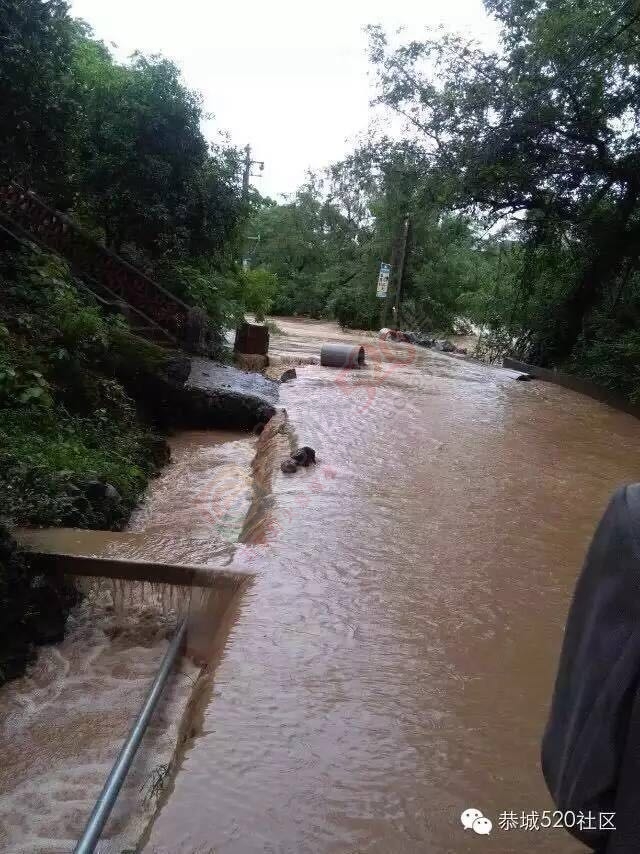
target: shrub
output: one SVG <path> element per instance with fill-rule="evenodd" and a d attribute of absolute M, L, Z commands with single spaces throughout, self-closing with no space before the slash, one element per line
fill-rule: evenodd
<path fill-rule="evenodd" d="M 369 330 L 379 328 L 380 320 L 380 302 L 370 288 L 366 290 L 351 288 L 343 288 L 336 293 L 330 303 L 331 311 L 340 325 L 345 328 Z"/>
<path fill-rule="evenodd" d="M 160 281 L 169 290 L 188 304 L 203 309 L 207 314 L 211 323 L 218 334 L 218 338 L 222 340 L 224 328 L 234 328 L 244 319 L 243 286 L 242 276 L 232 271 L 227 274 L 221 272 L 206 262 L 194 263 L 174 263 L 165 265 L 159 272 Z"/>
<path fill-rule="evenodd" d="M 621 329 L 616 323 L 599 318 L 589 339 L 583 335 L 579 342 L 567 367 L 572 371 L 588 378 L 603 387 L 627 396 L 634 403 L 640 403 L 640 329 Z"/>
<path fill-rule="evenodd" d="M 279 286 L 277 276 L 264 269 L 246 270 L 243 275 L 244 281 L 243 298 L 246 309 L 254 314 L 258 322 L 264 321 L 266 315 L 270 313 Z"/>
<path fill-rule="evenodd" d="M 17 522 L 48 525 L 67 524 L 88 527 L 117 527 L 125 521 L 154 467 L 148 429 L 139 421 L 136 409 L 120 383 L 113 379 L 113 361 L 116 353 L 121 361 L 148 368 L 166 358 L 166 352 L 127 333 L 118 321 L 104 316 L 96 304 L 77 291 L 63 262 L 43 254 L 4 254 L 0 261 L 0 514 Z M 85 485 L 98 479 L 113 484 L 120 499 L 107 503 L 87 498 Z"/>

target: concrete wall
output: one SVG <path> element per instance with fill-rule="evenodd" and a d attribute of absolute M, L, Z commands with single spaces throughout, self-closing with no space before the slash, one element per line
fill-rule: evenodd
<path fill-rule="evenodd" d="M 583 394 L 640 418 L 640 406 L 634 405 L 619 395 L 580 377 L 524 363 L 511 358 L 505 357 L 503 361 L 503 367 L 529 374 L 539 379 L 557 384 Z"/>

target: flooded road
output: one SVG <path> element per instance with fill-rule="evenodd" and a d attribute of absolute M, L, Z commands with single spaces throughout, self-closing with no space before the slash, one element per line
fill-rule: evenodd
<path fill-rule="evenodd" d="M 41 650 L 35 668 L 0 691 L 3 761 L 0 765 L 0 850 L 18 854 L 62 854 L 71 850 L 181 615 L 190 613 L 189 651 L 163 700 L 99 850 L 103 854 L 132 849 L 158 804 L 162 806 L 141 844 L 145 854 L 337 854 L 414 852 L 533 851 L 567 854 L 584 850 L 561 830 L 500 830 L 499 813 L 541 811 L 551 807 L 539 769 L 539 749 L 568 603 L 589 538 L 613 488 L 640 478 L 640 424 L 634 418 L 570 391 L 541 382 L 515 383 L 513 373 L 428 351 L 343 333 L 331 324 L 278 320 L 284 334 L 273 337 L 271 351 L 283 367 L 295 364 L 299 378 L 280 387 L 280 413 L 261 435 L 214 432 L 185 432 L 172 440 L 173 461 L 153 485 L 113 555 L 145 560 L 230 567 L 254 573 L 254 581 L 233 603 L 195 593 L 158 600 L 158 591 L 89 582 L 90 596 L 73 614 L 65 643 Z M 361 339 L 369 357 L 366 369 L 344 373 L 317 365 L 321 341 Z M 318 465 L 284 476 L 278 465 L 294 446 L 306 444 L 317 449 Z M 463 831 L 458 816 L 467 807 L 478 808 L 495 823 L 490 838 Z M 157 777 L 177 755 L 177 773 Z"/>
<path fill-rule="evenodd" d="M 640 425 L 632 417 L 548 383 L 515 383 L 512 374 L 423 350 L 362 338 L 370 366 L 349 375 L 305 363 L 297 368 L 298 379 L 280 389 L 294 434 L 260 437 L 251 509 L 233 562 L 252 569 L 258 578 L 243 598 L 220 663 L 213 672 L 172 792 L 155 822 L 144 850 L 147 854 L 287 852 L 412 852 L 523 851 L 570 852 L 582 849 L 561 831 L 499 830 L 499 812 L 544 810 L 551 806 L 539 771 L 539 748 L 568 602 L 589 538 L 613 488 L 640 477 Z M 203 560 L 215 545 L 208 542 L 202 502 L 191 513 L 161 478 L 155 503 L 156 534 L 186 536 L 197 527 Z M 286 335 L 272 339 L 272 350 L 287 364 L 313 361 L 324 338 L 355 340 L 328 324 L 278 320 Z M 318 466 L 287 477 L 277 465 L 292 441 L 317 449 Z M 494 821 L 494 832 L 484 840 L 462 829 L 458 817 L 466 807 L 476 807 Z"/>

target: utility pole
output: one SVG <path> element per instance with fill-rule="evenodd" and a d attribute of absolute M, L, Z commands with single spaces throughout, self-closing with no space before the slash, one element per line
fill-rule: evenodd
<path fill-rule="evenodd" d="M 391 264 L 394 289 L 389 288 L 382 308 L 381 327 L 386 327 L 393 296 L 395 295 L 395 303 L 393 310 L 392 327 L 397 323 L 402 285 L 406 263 L 407 248 L 410 229 L 410 217 L 406 214 L 400 229 L 396 234 L 392 248 Z"/>
<path fill-rule="evenodd" d="M 247 203 L 249 199 L 250 181 L 250 177 L 252 176 L 251 169 L 254 165 L 259 166 L 261 174 L 264 170 L 264 162 L 251 159 L 251 146 L 247 145 L 245 148 L 244 168 L 243 172 L 242 195 L 243 202 Z"/>
<path fill-rule="evenodd" d="M 242 201 L 245 206 L 248 206 L 250 189 L 250 179 L 254 173 L 250 171 L 255 164 L 260 167 L 260 173 L 264 172 L 264 162 L 251 159 L 251 146 L 247 145 L 244 149 L 245 153 L 243 174 L 242 187 Z M 243 242 L 243 251 L 242 266 L 244 270 L 249 270 L 250 260 L 247 256 L 248 250 L 247 244 L 249 240 L 256 240 L 246 235 Z"/>
<path fill-rule="evenodd" d="M 397 324 L 399 317 L 400 299 L 407 257 L 407 251 L 409 234 L 411 225 L 409 216 L 407 215 L 403 224 L 401 242 L 400 259 L 396 283 L 396 287 L 394 319 Z"/>
<path fill-rule="evenodd" d="M 243 177 L 242 196 L 243 202 L 248 202 L 251 164 L 251 146 L 247 145 L 245 148 L 245 155 Z"/>

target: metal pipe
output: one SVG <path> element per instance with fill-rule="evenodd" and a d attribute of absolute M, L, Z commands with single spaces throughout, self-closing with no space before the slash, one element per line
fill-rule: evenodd
<path fill-rule="evenodd" d="M 161 665 L 142 707 L 113 766 L 95 805 L 83 833 L 74 850 L 74 854 L 92 854 L 98 842 L 145 732 L 165 685 L 173 664 L 179 652 L 186 633 L 187 623 L 186 618 L 179 626 L 166 652 Z"/>
<path fill-rule="evenodd" d="M 320 364 L 324 366 L 348 369 L 363 367 L 365 362 L 365 351 L 363 346 L 329 342 L 322 345 L 320 359 Z"/>

